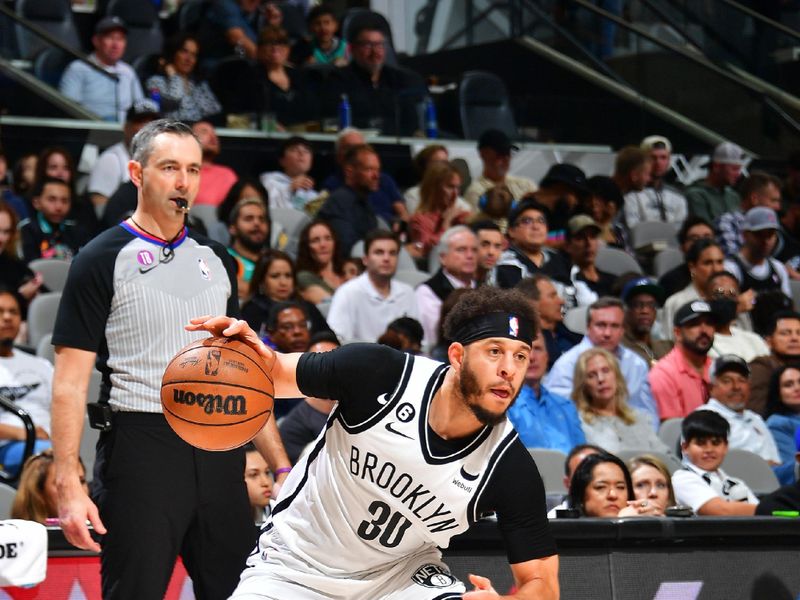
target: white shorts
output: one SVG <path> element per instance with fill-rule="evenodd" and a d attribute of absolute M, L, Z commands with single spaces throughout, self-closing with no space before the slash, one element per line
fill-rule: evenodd
<path fill-rule="evenodd" d="M 334 577 L 323 573 L 291 554 L 274 528 L 268 536 L 268 544 L 256 548 L 258 553 L 251 557 L 230 600 L 459 600 L 466 591 L 464 584 L 455 578 L 441 559 L 440 553 L 434 548 L 427 549 L 391 564 L 385 569 L 351 577 Z"/>

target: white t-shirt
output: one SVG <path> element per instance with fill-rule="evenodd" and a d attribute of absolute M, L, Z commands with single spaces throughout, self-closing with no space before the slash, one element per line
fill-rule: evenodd
<path fill-rule="evenodd" d="M 52 365 L 46 360 L 14 349 L 10 358 L 0 358 L 0 395 L 10 399 L 29 414 L 35 426 L 41 427 L 50 434 L 50 413 L 53 371 Z M 0 423 L 16 427 L 23 427 L 21 420 L 7 411 L 0 411 Z M 8 440 L 0 440 L 1 445 Z"/>
<path fill-rule="evenodd" d="M 758 499 L 749 487 L 740 479 L 729 476 L 720 469 L 709 472 L 700 469 L 688 461 L 684 461 L 684 467 L 676 471 L 672 476 L 672 483 L 677 503 L 691 507 L 695 514 L 706 503 L 715 498 L 721 498 L 726 501 L 733 502 L 739 501 L 757 504 Z"/>
<path fill-rule="evenodd" d="M 728 439 L 729 447 L 749 451 L 759 455 L 765 460 L 776 463 L 781 462 L 777 447 L 771 432 L 761 416 L 754 412 L 746 409 L 740 413 L 729 408 L 716 399 L 712 398 L 704 405 L 696 410 L 711 410 L 718 413 L 726 419 L 730 426 L 730 433 Z"/>
<path fill-rule="evenodd" d="M 742 358 L 748 363 L 757 357 L 762 356 L 769 356 L 770 350 L 763 338 L 757 334 L 752 332 L 746 331 L 736 326 L 730 326 L 731 335 L 725 335 L 718 332 L 714 334 L 713 344 L 708 353 L 708 357 L 715 358 L 725 354 L 733 354 Z"/>
<path fill-rule="evenodd" d="M 101 153 L 91 171 L 87 189 L 90 194 L 100 194 L 109 199 L 119 187 L 130 179 L 127 166 L 130 159 L 130 155 L 123 141 L 111 146 Z"/>
<path fill-rule="evenodd" d="M 293 208 L 297 210 L 303 210 L 306 204 L 318 197 L 320 193 L 315 190 L 305 190 L 301 189 L 291 192 L 291 178 L 282 171 L 264 172 L 260 177 L 261 182 L 268 193 L 270 208 Z"/>

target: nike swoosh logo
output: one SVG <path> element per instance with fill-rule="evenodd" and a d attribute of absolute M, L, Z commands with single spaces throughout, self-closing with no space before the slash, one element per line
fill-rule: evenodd
<path fill-rule="evenodd" d="M 415 439 L 397 430 L 393 427 L 394 423 L 390 422 L 385 425 L 385 428 L 392 433 L 404 437 L 408 439 Z"/>
<path fill-rule="evenodd" d="M 468 481 L 474 481 L 478 478 L 480 474 L 476 474 L 474 475 L 470 474 L 465 470 L 463 466 L 462 466 L 460 470 L 460 474 L 462 478 Z"/>
<path fill-rule="evenodd" d="M 381 405 L 385 405 L 388 403 L 389 399 L 386 393 L 377 396 L 376 401 Z"/>
<path fill-rule="evenodd" d="M 141 274 L 145 274 L 157 267 L 160 263 L 156 262 L 154 264 L 146 268 L 142 267 L 139 268 L 140 275 Z"/>

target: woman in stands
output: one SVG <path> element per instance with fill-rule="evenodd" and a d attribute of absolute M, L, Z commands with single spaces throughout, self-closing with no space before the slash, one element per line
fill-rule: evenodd
<path fill-rule="evenodd" d="M 425 258 L 436 245 L 444 232 L 452 226 L 465 223 L 469 216 L 469 212 L 462 209 L 457 203 L 461 182 L 461 175 L 450 163 L 434 163 L 426 171 L 420 187 L 420 202 L 409 223 L 411 243 L 408 248 L 410 254 L 415 258 Z"/>
<path fill-rule="evenodd" d="M 686 261 L 691 277 L 691 282 L 687 287 L 667 298 L 664 305 L 662 323 L 663 334 L 669 339 L 673 339 L 673 325 L 675 312 L 683 305 L 691 301 L 705 298 L 705 292 L 708 280 L 713 273 L 724 270 L 723 264 L 724 256 L 722 249 L 713 239 L 707 239 L 703 238 L 696 241 L 691 245 L 686 253 Z"/>
<path fill-rule="evenodd" d="M 16 290 L 29 302 L 39 291 L 43 283 L 42 276 L 33 272 L 18 256 L 17 250 L 19 237 L 18 224 L 18 217 L 16 213 L 7 203 L 0 201 L 0 287 Z"/>
<path fill-rule="evenodd" d="M 570 507 L 578 510 L 581 516 L 590 517 L 613 518 L 635 516 L 656 516 L 656 507 L 648 500 L 637 500 L 634 494 L 631 476 L 622 460 L 615 455 L 604 452 L 587 456 L 578 466 L 571 480 L 568 496 L 568 503 Z"/>
<path fill-rule="evenodd" d="M 310 334 L 330 330 L 325 319 L 315 305 L 302 299 L 297 292 L 297 284 L 295 267 L 290 257 L 286 253 L 276 250 L 270 250 L 258 261 L 254 269 L 250 286 L 250 299 L 242 308 L 242 316 L 248 323 L 263 339 L 267 337 L 266 324 L 272 306 L 276 303 L 290 300 L 299 302 L 304 308 L 307 316 L 311 323 Z"/>
<path fill-rule="evenodd" d="M 28 458 L 24 464 L 17 492 L 11 507 L 11 518 L 30 520 L 44 524 L 48 518 L 58 518 L 57 495 L 52 450 L 46 450 Z M 88 489 L 85 477 L 85 470 L 82 460 L 80 466 L 82 471 L 81 482 L 88 495 Z"/>
<path fill-rule="evenodd" d="M 665 464 L 655 456 L 644 454 L 635 457 L 629 461 L 629 471 L 631 475 L 634 495 L 638 501 L 646 501 L 652 505 L 652 513 L 662 517 L 666 508 L 676 504 L 674 493 L 671 482 L 671 474 Z"/>
<path fill-rule="evenodd" d="M 160 96 L 160 108 L 163 116 L 191 122 L 204 119 L 222 112 L 221 105 L 206 81 L 202 81 L 196 78 L 195 70 L 200 50 L 197 39 L 191 33 L 181 32 L 166 41 L 163 56 L 159 61 L 160 72 L 146 80 L 145 89 L 152 93 L 155 89 Z"/>
<path fill-rule="evenodd" d="M 431 144 L 426 146 L 413 157 L 413 166 L 420 183 L 424 177 L 428 167 L 434 164 L 447 164 L 449 161 L 449 154 L 447 148 L 440 144 Z M 420 185 L 418 184 L 404 191 L 404 197 L 409 214 L 413 214 L 417 209 L 420 202 Z"/>
<path fill-rule="evenodd" d="M 611 453 L 627 450 L 643 450 L 648 449 L 668 453 L 666 445 L 658 438 L 647 414 L 632 408 L 627 405 L 628 390 L 616 357 L 603 348 L 595 347 L 587 350 L 579 357 L 575 367 L 572 398 L 576 404 L 587 443 L 596 445 Z"/>
<path fill-rule="evenodd" d="M 300 234 L 297 257 L 297 279 L 299 292 L 302 298 L 314 304 L 319 304 L 329 300 L 337 288 L 346 281 L 342 259 L 339 252 L 338 242 L 334 230 L 325 222 L 321 220 L 314 220 L 303 228 Z"/>
<path fill-rule="evenodd" d="M 766 411 L 769 416 L 766 422 L 774 438 L 780 454 L 781 464 L 773 468 L 781 484 L 790 484 L 796 482 L 796 474 L 795 470 L 797 449 L 796 442 L 798 438 L 796 433 L 800 427 L 800 364 L 791 363 L 778 367 L 772 374 L 769 385 L 766 407 Z"/>

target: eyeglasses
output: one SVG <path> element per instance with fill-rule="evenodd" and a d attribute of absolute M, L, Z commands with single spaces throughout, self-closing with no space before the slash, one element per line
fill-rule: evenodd
<path fill-rule="evenodd" d="M 539 224 L 546 225 L 547 221 L 544 216 L 540 216 L 536 217 L 527 216 L 520 218 L 516 221 L 516 224 L 525 226 L 529 226 L 533 224 Z"/>
<path fill-rule="evenodd" d="M 726 297 L 729 298 L 734 299 L 738 298 L 739 293 L 737 290 L 730 288 L 727 289 L 723 288 L 717 288 L 713 290 L 712 289 L 710 294 L 712 298 L 722 299 Z"/>
<path fill-rule="evenodd" d="M 296 329 L 302 331 L 310 329 L 310 323 L 307 321 L 299 321 L 297 322 L 285 322 L 278 325 L 277 328 L 281 333 L 290 333 Z"/>
<path fill-rule="evenodd" d="M 657 303 L 654 301 L 632 301 L 629 306 L 635 310 L 642 310 L 646 309 L 651 310 L 657 310 Z"/>

